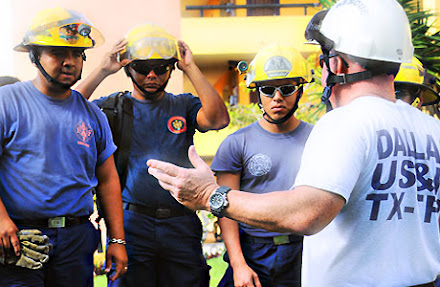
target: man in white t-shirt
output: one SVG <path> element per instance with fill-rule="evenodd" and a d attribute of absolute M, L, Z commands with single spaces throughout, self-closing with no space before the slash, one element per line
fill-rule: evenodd
<path fill-rule="evenodd" d="M 306 29 L 306 38 L 322 47 L 322 82 L 326 85 L 322 98 L 332 110 L 318 121 L 307 141 L 293 191 L 252 194 L 217 186 L 210 170 L 196 154 L 193 147 L 188 151 L 195 169 L 185 169 L 166 163 L 153 160 L 148 161 L 149 172 L 158 178 L 162 186 L 170 191 L 176 199 L 192 209 L 208 209 L 246 223 L 267 229 L 307 235 L 304 239 L 302 286 L 375 286 L 434 286 L 433 282 L 440 274 L 440 257 L 438 213 L 439 207 L 437 194 L 440 184 L 440 124 L 436 120 L 405 103 L 395 99 L 393 81 L 401 63 L 410 62 L 413 54 L 409 22 L 403 8 L 394 0 L 340 0 L 328 11 L 317 13 Z"/>

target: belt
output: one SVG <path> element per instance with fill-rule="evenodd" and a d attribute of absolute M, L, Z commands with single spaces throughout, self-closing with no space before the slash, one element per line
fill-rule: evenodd
<path fill-rule="evenodd" d="M 183 206 L 178 205 L 166 207 L 149 207 L 136 204 L 128 203 L 123 202 L 123 209 L 131 211 L 138 213 L 151 217 L 158 219 L 165 219 L 193 214 L 195 212 Z"/>
<path fill-rule="evenodd" d="M 33 219 L 17 220 L 13 220 L 15 224 L 33 227 L 54 228 L 62 228 L 81 224 L 85 223 L 89 221 L 89 216 L 74 217 L 70 216 L 62 216 L 58 217 L 54 217 L 45 219 Z"/>
<path fill-rule="evenodd" d="M 272 237 L 258 237 L 249 235 L 243 232 L 240 236 L 240 239 L 246 242 L 255 243 L 271 244 L 280 245 L 287 244 L 295 242 L 300 242 L 300 236 L 292 235 L 283 235 Z"/>
<path fill-rule="evenodd" d="M 435 281 L 433 282 L 423 284 L 410 286 L 411 287 L 436 287 Z"/>

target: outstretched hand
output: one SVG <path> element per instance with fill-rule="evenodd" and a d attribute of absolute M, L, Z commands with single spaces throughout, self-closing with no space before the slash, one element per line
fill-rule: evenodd
<path fill-rule="evenodd" d="M 148 172 L 159 180 L 159 184 L 165 189 L 169 191 L 176 200 L 187 207 L 194 210 L 209 210 L 209 198 L 212 192 L 218 188 L 211 170 L 207 164 L 199 157 L 195 150 L 194 146 L 190 146 L 188 153 L 188 157 L 194 168 L 183 168 L 170 163 L 157 160 L 148 160 L 147 164 L 149 168 Z"/>

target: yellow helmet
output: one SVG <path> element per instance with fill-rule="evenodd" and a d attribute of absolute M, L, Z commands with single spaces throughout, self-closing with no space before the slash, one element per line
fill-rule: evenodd
<path fill-rule="evenodd" d="M 422 103 L 422 106 L 426 106 L 438 103 L 440 99 L 439 95 L 429 86 L 424 84 L 424 69 L 422 63 L 414 56 L 411 63 L 405 63 L 401 64 L 400 70 L 396 76 L 395 81 L 396 98 L 400 98 L 404 95 L 400 92 L 404 89 L 409 91 L 413 94 L 410 95 L 411 99 L 411 103 L 416 106 L 421 99 Z"/>
<path fill-rule="evenodd" d="M 104 38 L 100 32 L 96 29 L 84 15 L 76 11 L 66 9 L 59 7 L 44 10 L 38 13 L 32 20 L 28 28 L 22 43 L 15 47 L 14 50 L 24 52 L 29 51 L 29 46 L 51 46 L 68 47 L 91 48 L 99 45 L 104 42 Z"/>
<path fill-rule="evenodd" d="M 259 84 L 257 83 L 270 80 L 285 79 L 294 79 L 298 81 L 298 84 L 309 82 L 311 76 L 309 71 L 307 68 L 305 60 L 297 50 L 290 45 L 278 43 L 274 43 L 261 49 L 250 63 L 246 76 L 246 84 L 248 88 L 254 88 Z"/>
<path fill-rule="evenodd" d="M 147 23 L 145 24 L 141 24 L 134 27 L 130 30 L 126 36 L 127 44 L 124 50 L 120 54 L 120 59 L 127 59 L 131 62 L 135 60 L 145 60 L 160 59 L 169 60 L 171 59 L 180 60 L 180 55 L 176 37 L 173 36 L 160 26 L 152 23 Z"/>

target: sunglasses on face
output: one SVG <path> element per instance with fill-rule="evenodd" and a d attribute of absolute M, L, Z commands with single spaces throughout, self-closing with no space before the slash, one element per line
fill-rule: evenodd
<path fill-rule="evenodd" d="M 148 75 L 152 70 L 157 76 L 162 75 L 166 73 L 171 70 L 172 66 L 171 64 L 161 65 L 151 66 L 144 63 L 139 63 L 133 62 L 133 63 L 129 65 L 138 73 L 144 75 Z"/>
<path fill-rule="evenodd" d="M 260 93 L 267 97 L 273 98 L 277 90 L 278 91 L 279 91 L 283 97 L 287 97 L 293 94 L 297 91 L 298 91 L 301 86 L 302 85 L 284 85 L 282 86 L 277 86 L 279 87 L 271 86 L 261 86 L 258 88 Z"/>

